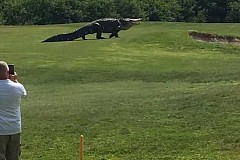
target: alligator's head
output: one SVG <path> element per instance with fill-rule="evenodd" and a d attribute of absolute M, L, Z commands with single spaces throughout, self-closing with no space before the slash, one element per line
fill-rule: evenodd
<path fill-rule="evenodd" d="M 141 23 L 141 18 L 136 19 L 124 18 L 125 19 L 121 19 L 119 20 L 121 24 L 121 29 L 123 30 L 127 30 L 131 28 L 132 26 L 137 25 Z"/>

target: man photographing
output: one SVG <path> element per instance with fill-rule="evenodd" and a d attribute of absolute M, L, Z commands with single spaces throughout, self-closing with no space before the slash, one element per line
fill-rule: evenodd
<path fill-rule="evenodd" d="M 27 93 L 23 85 L 18 82 L 17 79 L 17 75 L 15 71 L 13 75 L 9 73 L 9 68 L 7 63 L 3 61 L 0 61 L 0 160 L 19 160 L 20 154 L 20 146 L 21 124 L 21 111 L 20 107 L 21 103 L 21 98 L 27 96 Z"/>

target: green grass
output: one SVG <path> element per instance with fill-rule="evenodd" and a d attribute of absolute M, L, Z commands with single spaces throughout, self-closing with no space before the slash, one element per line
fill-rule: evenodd
<path fill-rule="evenodd" d="M 28 92 L 28 98 L 22 101 L 22 111 L 23 130 L 22 139 L 22 159 L 37 160 L 43 159 L 60 160 L 68 160 L 79 159 L 79 138 L 82 133 L 85 138 L 85 160 L 138 160 L 142 159 L 153 160 L 165 159 L 170 160 L 191 160 L 210 159 L 219 160 L 240 159 L 240 139 L 240 113 L 239 109 L 240 103 L 240 46 L 223 44 L 198 42 L 189 38 L 187 34 L 189 30 L 194 30 L 225 35 L 235 35 L 239 36 L 240 24 L 210 24 L 146 22 L 127 31 L 119 32 L 120 38 L 116 39 L 95 40 L 94 34 L 86 37 L 91 40 L 84 41 L 80 39 L 72 42 L 48 43 L 39 43 L 43 40 L 53 35 L 64 32 L 70 32 L 84 24 L 53 25 L 39 26 L 0 26 L 0 58 L 10 63 L 14 63 L 21 82 L 25 85 Z"/>

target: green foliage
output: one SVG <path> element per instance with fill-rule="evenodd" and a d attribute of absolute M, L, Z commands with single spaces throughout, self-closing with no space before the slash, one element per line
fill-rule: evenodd
<path fill-rule="evenodd" d="M 193 17 L 192 22 L 207 22 L 207 11 L 205 9 L 201 10 L 197 11 L 197 12 L 196 16 Z"/>
<path fill-rule="evenodd" d="M 145 16 L 144 10 L 142 6 L 143 6 L 142 2 L 138 0 L 124 0 L 118 1 L 120 0 L 115 0 L 115 4 L 114 2 L 115 7 L 114 9 L 120 18 L 121 17 L 140 17 L 144 18 Z"/>
<path fill-rule="evenodd" d="M 215 0 L 217 1 L 208 3 L 207 9 L 208 11 L 207 16 L 208 14 L 208 22 L 224 22 L 226 17 L 227 11 L 227 9 L 228 1 L 224 0 Z"/>
<path fill-rule="evenodd" d="M 4 1 L 1 1 L 0 4 L 0 25 L 3 24 L 3 11 Z"/>
<path fill-rule="evenodd" d="M 64 23 L 77 22 L 81 20 L 82 16 L 82 10 L 78 9 L 83 7 L 82 6 L 77 0 L 65 0 L 61 1 L 43 0 L 36 1 L 32 0 L 26 0 L 21 2 L 15 3 L 9 3 L 5 6 L 4 11 L 4 17 L 6 17 L 5 22 L 6 20 L 6 24 L 39 24 L 60 23 Z"/>
<path fill-rule="evenodd" d="M 175 1 L 170 1 L 166 0 L 162 1 L 149 0 L 145 5 L 146 17 L 147 17 L 149 21 L 159 21 L 157 20 L 164 21 L 176 21 L 179 16 L 179 11 L 180 9 L 178 3 Z"/>
<path fill-rule="evenodd" d="M 84 21 L 92 21 L 101 18 L 112 17 L 116 17 L 116 13 L 114 9 L 114 1 L 112 0 L 107 0 L 109 1 L 103 0 L 90 0 L 85 2 L 85 7 L 86 7 L 84 11 L 86 13 L 85 16 Z"/>
<path fill-rule="evenodd" d="M 30 24 L 54 24 L 87 21 L 92 21 L 101 18 L 106 18 L 110 17 L 117 18 L 127 17 L 134 18 L 141 18 L 150 21 L 172 21 L 195 22 L 238 22 L 239 0 L 210 0 L 212 1 L 204 0 L 120 0 L 122 1 L 116 0 L 37 0 L 2 0 L 0 3 L 1 10 L 0 11 L 0 23 L 13 25 Z"/>
<path fill-rule="evenodd" d="M 193 22 L 196 15 L 196 9 L 195 11 L 196 5 L 196 1 L 194 0 L 179 0 L 178 2 L 180 6 L 180 15 L 178 20 L 180 21 Z"/>
<path fill-rule="evenodd" d="M 20 24 L 25 22 L 23 22 L 24 18 L 23 13 L 25 10 L 25 9 L 21 7 L 21 3 L 16 0 L 11 0 L 5 3 L 4 4 L 2 8 L 4 9 L 2 10 L 5 23 L 8 24 Z"/>
<path fill-rule="evenodd" d="M 236 1 L 234 2 L 230 2 L 228 8 L 229 6 L 227 17 L 227 21 L 230 22 L 240 22 L 240 1 Z"/>

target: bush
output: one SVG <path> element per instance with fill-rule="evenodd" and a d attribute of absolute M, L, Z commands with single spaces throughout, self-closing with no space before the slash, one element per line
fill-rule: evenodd
<path fill-rule="evenodd" d="M 202 23 L 203 22 L 207 22 L 207 11 L 205 10 L 200 10 L 200 12 L 199 10 L 194 18 L 193 16 L 192 22 Z"/>
<path fill-rule="evenodd" d="M 117 17 L 130 18 L 136 18 L 143 17 L 141 18 L 145 17 L 144 10 L 142 6 L 143 6 L 141 1 L 135 0 L 130 1 L 128 0 L 124 0 L 118 1 L 120 0 L 115 0 L 115 4 L 114 2 L 116 14 L 119 16 Z"/>
<path fill-rule="evenodd" d="M 85 2 L 84 15 L 83 21 L 92 21 L 100 18 L 115 17 L 116 15 L 116 13 L 114 9 L 114 1 L 112 0 L 90 0 Z"/>
<path fill-rule="evenodd" d="M 30 21 L 34 24 L 43 24 L 64 23 L 79 22 L 82 18 L 82 12 L 80 3 L 76 0 L 63 0 L 61 1 L 41 0 L 36 3 L 36 1 L 32 0 L 26 2 L 22 5 L 28 10 L 28 17 L 26 20 L 26 22 Z"/>
<path fill-rule="evenodd" d="M 226 19 L 227 22 L 240 22 L 240 1 L 236 1 L 234 2 L 230 2 L 228 6 L 228 13 Z"/>
<path fill-rule="evenodd" d="M 139 17 L 151 21 L 175 21 L 198 22 L 240 22 L 240 0 L 231 0 L 227 1 L 221 0 L 165 0 L 105 0 L 36 0 L 0 0 L 0 24 L 20 25 L 27 24 L 43 24 L 66 23 L 85 21 L 92 21 L 101 18 L 106 18 L 110 17 L 115 18 L 120 18 L 124 17 L 137 18 Z"/>
<path fill-rule="evenodd" d="M 174 0 L 170 1 L 166 0 L 164 1 L 160 1 L 150 0 L 152 1 L 148 1 L 148 3 L 145 3 L 145 7 L 144 8 L 146 15 L 147 19 L 150 21 L 175 21 L 177 20 L 179 16 L 180 8 L 179 4 L 175 1 Z"/>
<path fill-rule="evenodd" d="M 22 4 L 17 1 L 13 1 L 15 0 L 8 2 L 10 3 L 5 3 L 5 6 L 4 4 L 2 15 L 3 15 L 5 24 L 13 24 L 11 25 L 20 24 L 25 24 L 25 19 L 27 12 L 26 14 L 26 9 L 22 7 Z"/>

